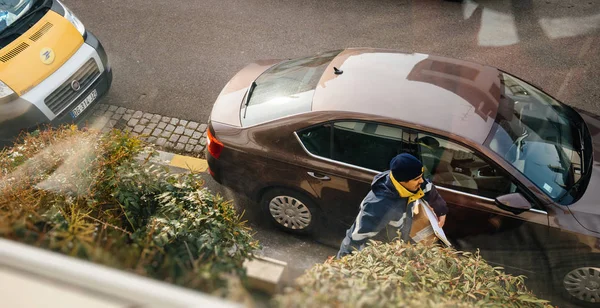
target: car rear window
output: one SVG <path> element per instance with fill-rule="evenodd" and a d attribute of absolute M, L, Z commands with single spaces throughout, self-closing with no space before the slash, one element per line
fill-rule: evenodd
<path fill-rule="evenodd" d="M 340 50 L 323 53 L 315 56 L 285 61 L 278 64 L 266 71 L 255 80 L 256 85 L 250 95 L 247 106 L 241 108 L 241 120 L 242 126 L 248 126 L 299 113 L 310 111 L 314 92 L 318 82 L 324 71 L 334 57 L 342 51 Z"/>

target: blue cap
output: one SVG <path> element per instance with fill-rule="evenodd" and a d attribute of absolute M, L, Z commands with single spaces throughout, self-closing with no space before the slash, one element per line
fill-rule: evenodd
<path fill-rule="evenodd" d="M 397 181 L 401 182 L 405 182 L 416 178 L 423 173 L 423 164 L 417 158 L 410 154 L 406 153 L 403 153 L 396 156 L 391 160 L 390 165 L 390 169 L 393 176 Z"/>

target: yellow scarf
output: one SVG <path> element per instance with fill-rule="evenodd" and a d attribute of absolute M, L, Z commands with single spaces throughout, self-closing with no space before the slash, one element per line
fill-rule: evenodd
<path fill-rule="evenodd" d="M 413 193 L 408 190 L 397 181 L 393 176 L 391 172 L 390 171 L 389 175 L 392 182 L 394 186 L 400 195 L 400 196 L 404 198 L 408 198 L 407 205 L 414 201 L 418 200 L 424 196 L 424 194 L 421 188 L 419 188 L 417 192 Z M 413 214 L 416 215 L 420 212 L 418 206 L 414 206 L 416 207 L 413 207 Z"/>

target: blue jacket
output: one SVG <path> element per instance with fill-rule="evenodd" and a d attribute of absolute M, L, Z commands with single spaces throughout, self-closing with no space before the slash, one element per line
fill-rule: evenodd
<path fill-rule="evenodd" d="M 363 200 L 360 205 L 360 211 L 354 223 L 347 232 L 336 257 L 340 258 L 354 250 L 361 250 L 367 241 L 375 236 L 384 228 L 388 225 L 398 229 L 401 233 L 401 239 L 408 242 L 412 223 L 412 211 L 415 201 L 407 205 L 408 198 L 401 197 L 392 182 L 389 176 L 389 170 L 376 175 L 371 185 L 371 190 Z M 442 216 L 447 214 L 448 210 L 446 203 L 439 194 L 432 183 L 427 180 L 420 186 L 424 194 L 423 199 L 428 202 L 438 216 Z"/>

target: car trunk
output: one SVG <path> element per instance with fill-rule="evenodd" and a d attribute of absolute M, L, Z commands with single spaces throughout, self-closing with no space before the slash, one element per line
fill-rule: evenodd
<path fill-rule="evenodd" d="M 238 72 L 226 85 L 222 90 L 213 107 L 210 118 L 210 121 L 212 121 L 239 127 L 241 126 L 240 113 L 241 106 L 251 84 L 255 80 L 265 71 L 282 60 L 262 60 L 250 64 Z"/>

